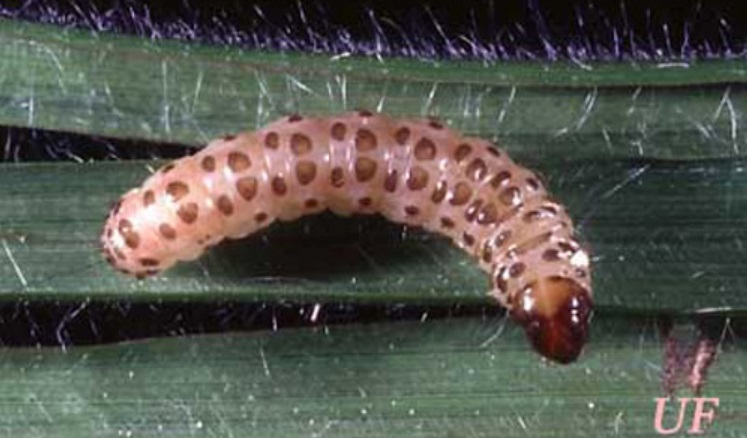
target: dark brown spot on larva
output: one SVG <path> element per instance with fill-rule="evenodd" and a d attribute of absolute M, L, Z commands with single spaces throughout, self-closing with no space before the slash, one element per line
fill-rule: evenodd
<path fill-rule="evenodd" d="M 358 200 L 358 204 L 362 207 L 366 208 L 371 206 L 373 201 L 372 200 L 370 197 L 363 197 L 365 198 L 361 198 Z"/>
<path fill-rule="evenodd" d="M 161 168 L 161 173 L 164 174 L 168 173 L 169 172 L 175 168 L 175 164 L 173 163 L 169 163 Z"/>
<path fill-rule="evenodd" d="M 397 143 L 397 144 L 402 145 L 406 145 L 410 137 L 411 133 L 409 128 L 405 127 L 401 127 L 396 131 L 394 136 Z"/>
<path fill-rule="evenodd" d="M 126 257 L 124 253 L 121 249 L 117 248 L 114 248 L 113 251 L 116 257 L 121 260 L 126 260 Z"/>
<path fill-rule="evenodd" d="M 187 224 L 191 224 L 195 222 L 198 216 L 198 206 L 195 202 L 191 202 L 178 207 L 177 214 L 182 221 Z"/>
<path fill-rule="evenodd" d="M 436 155 L 436 146 L 430 139 L 426 138 L 422 138 L 416 143 L 414 150 L 414 154 L 416 159 L 422 161 L 433 160 Z"/>
<path fill-rule="evenodd" d="M 530 223 L 538 220 L 542 218 L 544 216 L 543 215 L 540 211 L 536 210 L 532 210 L 524 214 L 522 218 L 524 222 Z"/>
<path fill-rule="evenodd" d="M 356 149 L 360 152 L 365 152 L 374 150 L 377 146 L 377 139 L 375 135 L 368 129 L 362 128 L 357 131 L 355 139 L 355 143 Z"/>
<path fill-rule="evenodd" d="M 126 219 L 121 219 L 118 225 L 118 230 L 120 234 L 124 240 L 126 245 L 130 248 L 135 250 L 139 245 L 140 241 L 140 237 L 138 233 L 134 230 L 132 223 Z"/>
<path fill-rule="evenodd" d="M 509 268 L 509 274 L 512 278 L 516 278 L 522 275 L 526 269 L 526 265 L 522 262 L 518 262 L 514 264 Z"/>
<path fill-rule="evenodd" d="M 404 208 L 406 215 L 411 216 L 415 216 L 419 214 L 420 210 L 417 206 L 409 205 Z"/>
<path fill-rule="evenodd" d="M 282 196 L 287 193 L 287 185 L 283 177 L 279 176 L 275 176 L 272 180 L 271 185 L 273 192 L 277 195 Z"/>
<path fill-rule="evenodd" d="M 455 227 L 455 222 L 451 219 L 447 217 L 442 217 L 440 220 L 442 228 L 451 229 Z"/>
<path fill-rule="evenodd" d="M 459 182 L 454 188 L 450 194 L 450 198 L 449 200 L 450 204 L 457 206 L 466 204 L 472 195 L 472 190 L 468 184 L 463 182 Z"/>
<path fill-rule="evenodd" d="M 488 225 L 496 222 L 498 215 L 498 211 L 496 206 L 492 203 L 486 203 L 479 212 L 477 218 L 478 224 L 483 225 Z"/>
<path fill-rule="evenodd" d="M 319 201 L 315 199 L 311 198 L 313 199 L 307 199 L 304 204 L 306 208 L 310 209 L 314 209 L 318 208 L 319 204 Z"/>
<path fill-rule="evenodd" d="M 140 259 L 139 260 L 140 264 L 145 267 L 154 267 L 159 265 L 159 261 L 155 259 L 149 258 L 142 258 Z"/>
<path fill-rule="evenodd" d="M 271 132 L 266 135 L 264 139 L 264 146 L 270 149 L 278 149 L 279 145 L 279 135 L 275 132 Z"/>
<path fill-rule="evenodd" d="M 212 172 L 215 170 L 216 166 L 216 162 L 214 157 L 208 155 L 201 160 L 201 167 L 204 171 L 208 172 Z"/>
<path fill-rule="evenodd" d="M 113 234 L 113 230 L 111 228 L 107 228 L 106 231 L 106 237 L 110 239 L 112 238 Z"/>
<path fill-rule="evenodd" d="M 497 248 L 501 247 L 502 246 L 508 241 L 512 234 L 510 230 L 505 230 L 496 235 L 496 236 L 493 241 L 493 245 Z"/>
<path fill-rule="evenodd" d="M 486 150 L 490 155 L 491 155 L 495 157 L 500 157 L 501 155 L 500 151 L 497 148 L 488 146 L 487 145 Z"/>
<path fill-rule="evenodd" d="M 521 194 L 519 188 L 512 186 L 505 189 L 500 193 L 499 198 L 501 202 L 505 205 L 511 206 L 519 204 L 521 200 Z"/>
<path fill-rule="evenodd" d="M 439 204 L 445 197 L 447 193 L 447 185 L 446 181 L 440 181 L 437 185 L 432 194 L 431 197 L 432 202 Z"/>
<path fill-rule="evenodd" d="M 293 114 L 288 117 L 288 121 L 294 123 L 303 120 L 303 117 L 298 114 Z"/>
<path fill-rule="evenodd" d="M 161 223 L 159 226 L 159 232 L 165 239 L 169 240 L 173 240 L 176 238 L 177 234 L 175 229 L 170 225 L 166 223 Z"/>
<path fill-rule="evenodd" d="M 507 283 L 505 277 L 505 273 L 507 268 L 503 267 L 497 273 L 495 277 L 495 284 L 497 289 L 501 292 L 506 293 L 507 289 Z"/>
<path fill-rule="evenodd" d="M 297 163 L 295 171 L 297 179 L 301 185 L 307 185 L 315 179 L 317 171 L 317 167 L 315 163 L 311 161 L 301 161 Z"/>
<path fill-rule="evenodd" d="M 567 242 L 561 241 L 562 242 L 558 242 L 558 246 L 562 252 L 570 254 L 574 253 L 576 251 L 576 247 L 575 247 L 571 244 Z"/>
<path fill-rule="evenodd" d="M 229 153 L 228 158 L 228 165 L 232 172 L 237 173 L 243 172 L 251 166 L 251 162 L 248 156 L 240 152 L 234 151 Z"/>
<path fill-rule="evenodd" d="M 514 248 L 515 254 L 517 255 L 521 255 L 530 251 L 546 243 L 550 238 L 552 234 L 551 232 L 547 232 L 531 238 L 523 242 L 519 245 Z"/>
<path fill-rule="evenodd" d="M 255 215 L 255 221 L 258 223 L 262 223 L 268 219 L 268 215 L 267 214 L 263 212 L 260 212 Z"/>
<path fill-rule="evenodd" d="M 586 277 L 586 273 L 584 269 L 578 268 L 574 270 L 575 276 L 582 278 Z"/>
<path fill-rule="evenodd" d="M 242 177 L 237 180 L 236 185 L 236 189 L 240 196 L 246 201 L 250 201 L 256 196 L 258 188 L 258 180 L 254 177 Z"/>
<path fill-rule="evenodd" d="M 144 193 L 143 198 L 143 203 L 146 208 L 154 203 L 155 203 L 155 195 L 153 191 L 152 190 L 148 190 Z"/>
<path fill-rule="evenodd" d="M 410 169 L 407 181 L 407 185 L 409 189 L 414 191 L 421 190 L 427 186 L 429 178 L 428 172 L 423 168 L 419 166 L 414 166 Z"/>
<path fill-rule="evenodd" d="M 474 221 L 483 203 L 483 200 L 477 199 L 470 204 L 465 211 L 465 219 L 470 222 Z"/>
<path fill-rule="evenodd" d="M 429 126 L 434 129 L 441 130 L 439 129 L 443 129 L 443 124 L 436 118 L 432 117 L 430 118 L 429 119 Z"/>
<path fill-rule="evenodd" d="M 468 144 L 460 144 L 457 148 L 455 152 L 454 157 L 457 162 L 460 162 L 466 158 L 472 151 L 472 147 Z"/>
<path fill-rule="evenodd" d="M 296 133 L 292 135 L 290 142 L 291 151 L 297 156 L 301 156 L 311 151 L 312 147 L 311 139 L 307 135 Z"/>
<path fill-rule="evenodd" d="M 230 198 L 230 197 L 224 194 L 220 196 L 217 200 L 216 205 L 220 212 L 227 216 L 232 215 L 234 211 L 234 207 L 233 203 Z"/>
<path fill-rule="evenodd" d="M 557 249 L 551 248 L 546 250 L 545 250 L 542 255 L 542 259 L 549 262 L 556 261 L 560 259 L 560 255 Z"/>
<path fill-rule="evenodd" d="M 384 182 L 384 186 L 385 190 L 391 193 L 395 191 L 397 186 L 398 180 L 398 174 L 396 170 L 390 170 L 387 175 Z"/>
<path fill-rule="evenodd" d="M 230 134 L 225 134 L 221 137 L 224 141 L 228 142 L 233 141 L 236 137 L 236 135 Z"/>
<path fill-rule="evenodd" d="M 336 167 L 331 171 L 330 178 L 330 182 L 334 188 L 335 187 L 339 188 L 343 186 L 345 181 L 344 178 L 344 170 L 340 167 Z"/>
<path fill-rule="evenodd" d="M 123 203 L 123 199 L 121 198 L 113 204 L 111 208 L 111 215 L 117 215 Z"/>
<path fill-rule="evenodd" d="M 479 158 L 474 158 L 467 167 L 466 171 L 466 175 L 472 180 L 477 182 L 481 181 L 486 177 L 487 173 L 487 167 L 484 161 Z"/>
<path fill-rule="evenodd" d="M 373 113 L 367 110 L 363 109 L 362 109 L 358 111 L 358 115 L 362 117 L 369 117 L 373 115 Z"/>
<path fill-rule="evenodd" d="M 492 262 L 492 250 L 487 240 L 485 240 L 484 243 L 482 251 L 482 258 L 483 262 L 488 263 Z"/>
<path fill-rule="evenodd" d="M 202 237 L 203 238 L 197 240 L 197 242 L 199 245 L 203 245 L 203 246 L 207 244 L 211 237 L 210 234 L 206 234 L 206 235 Z"/>
<path fill-rule="evenodd" d="M 140 237 L 138 233 L 134 231 L 132 231 L 132 232 L 124 236 L 124 240 L 126 245 L 131 248 L 134 249 L 138 247 L 140 242 Z"/>
<path fill-rule="evenodd" d="M 166 192 L 171 198 L 175 202 L 177 202 L 189 194 L 189 187 L 184 182 L 178 181 L 173 181 L 168 184 L 166 188 Z"/>
<path fill-rule="evenodd" d="M 148 275 L 144 272 L 136 272 L 135 274 L 135 278 L 139 280 L 142 280 L 146 278 L 147 276 Z"/>
<path fill-rule="evenodd" d="M 530 177 L 526 179 L 527 187 L 534 191 L 538 190 L 540 186 L 538 180 L 532 177 Z"/>
<path fill-rule="evenodd" d="M 355 163 L 355 169 L 356 177 L 360 182 L 364 182 L 369 180 L 373 178 L 375 174 L 377 169 L 377 165 L 376 161 L 370 158 L 364 157 L 359 157 Z"/>
<path fill-rule="evenodd" d="M 475 241 L 475 237 L 472 235 L 466 232 L 464 233 L 463 234 L 463 239 L 464 243 L 468 246 L 470 246 L 474 245 Z"/>
<path fill-rule="evenodd" d="M 511 173 L 508 171 L 502 171 L 497 174 L 491 178 L 490 183 L 490 185 L 494 188 L 498 188 L 505 182 L 511 179 Z"/>
<path fill-rule="evenodd" d="M 331 130 L 331 136 L 334 140 L 339 141 L 343 141 L 345 137 L 347 131 L 346 127 L 343 123 L 337 122 L 332 125 Z"/>
<path fill-rule="evenodd" d="M 544 214 L 551 216 L 556 216 L 558 213 L 558 206 L 557 206 L 553 204 L 544 204 L 541 208 Z"/>

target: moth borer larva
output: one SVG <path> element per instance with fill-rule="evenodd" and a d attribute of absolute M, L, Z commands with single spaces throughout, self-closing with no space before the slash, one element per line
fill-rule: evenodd
<path fill-rule="evenodd" d="M 286 221 L 326 210 L 342 215 L 378 213 L 392 221 L 417 226 L 446 236 L 477 260 L 481 268 L 491 276 L 491 293 L 524 328 L 535 348 L 546 357 L 566 364 L 577 358 L 586 342 L 592 306 L 589 256 L 573 236 L 573 225 L 564 207 L 552 199 L 535 173 L 514 163 L 506 153 L 484 139 L 466 137 L 433 119 L 397 119 L 364 111 L 323 118 L 308 118 L 294 115 L 275 122 L 260 130 L 216 139 L 198 153 L 167 164 L 147 179 L 142 186 L 126 193 L 111 210 L 102 235 L 103 250 L 107 261 L 122 272 L 139 277 L 157 274 L 178 261 L 195 259 L 208 247 L 226 238 L 240 238 L 267 226 L 275 220 Z"/>

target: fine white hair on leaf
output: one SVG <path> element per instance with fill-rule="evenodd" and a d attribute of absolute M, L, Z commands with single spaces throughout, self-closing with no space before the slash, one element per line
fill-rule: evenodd
<path fill-rule="evenodd" d="M 0 17 L 21 19 L 104 32 L 128 33 L 151 39 L 174 39 L 265 50 L 297 51 L 338 55 L 349 54 L 382 58 L 395 56 L 428 59 L 524 60 L 541 59 L 552 61 L 565 59 L 584 69 L 592 69 L 591 60 L 653 60 L 665 65 L 688 65 L 691 59 L 723 57 L 740 58 L 747 52 L 744 19 L 717 4 L 688 1 L 674 9 L 646 2 L 610 4 L 602 7 L 593 2 L 564 1 L 554 2 L 529 1 L 496 3 L 483 1 L 443 2 L 427 5 L 416 2 L 350 2 L 343 7 L 333 6 L 322 0 L 298 2 L 255 2 L 248 8 L 245 3 L 220 0 L 209 2 L 190 0 L 163 3 L 154 1 L 88 2 L 51 2 L 47 0 L 28 0 L 18 6 L 0 5 Z"/>

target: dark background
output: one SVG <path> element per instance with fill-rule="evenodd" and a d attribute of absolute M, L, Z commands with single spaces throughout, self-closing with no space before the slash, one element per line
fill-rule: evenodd
<path fill-rule="evenodd" d="M 192 0 L 140 1 L 114 0 L 72 1 L 27 0 L 1 2 L 0 15 L 101 31 L 115 31 L 155 38 L 176 38 L 262 49 L 411 56 L 492 59 L 570 58 L 591 59 L 676 59 L 698 57 L 742 56 L 745 52 L 745 33 L 747 29 L 747 15 L 741 12 L 739 1 L 555 0 L 462 0 L 436 1 L 392 0 L 344 1 L 326 0 L 294 1 Z"/>

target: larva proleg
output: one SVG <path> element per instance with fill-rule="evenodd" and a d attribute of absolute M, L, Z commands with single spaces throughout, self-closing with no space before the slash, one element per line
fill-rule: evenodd
<path fill-rule="evenodd" d="M 544 356 L 565 364 L 576 359 L 585 344 L 592 307 L 589 256 L 574 238 L 572 222 L 563 206 L 553 200 L 534 173 L 514 163 L 507 154 L 483 139 L 466 137 L 433 120 L 394 119 L 365 111 L 324 118 L 306 118 L 296 115 L 275 122 L 257 131 L 216 139 L 197 154 L 172 162 L 150 176 L 142 186 L 126 193 L 111 210 L 101 239 L 106 260 L 121 272 L 142 278 L 163 271 L 178 261 L 195 259 L 207 248 L 226 238 L 240 238 L 267 226 L 276 220 L 287 221 L 328 209 L 340 215 L 378 213 L 395 222 L 418 226 L 446 236 L 475 258 L 483 270 L 490 274 L 492 289 L 489 293 L 508 309 L 513 318 L 523 325 L 534 347 Z"/>

